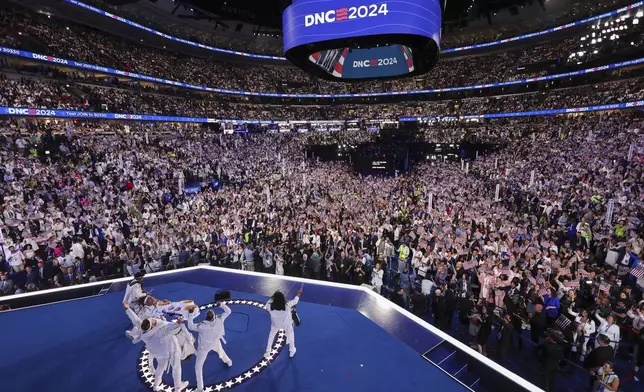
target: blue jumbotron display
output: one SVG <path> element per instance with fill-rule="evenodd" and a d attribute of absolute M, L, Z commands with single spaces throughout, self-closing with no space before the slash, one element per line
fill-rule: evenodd
<path fill-rule="evenodd" d="M 322 76 L 326 75 L 332 78 L 351 79 L 384 78 L 427 72 L 437 61 L 439 52 L 442 17 L 442 11 L 439 0 L 389 0 L 385 1 L 367 0 L 334 0 L 320 1 L 298 0 L 283 12 L 283 41 L 286 57 L 297 66 Z"/>

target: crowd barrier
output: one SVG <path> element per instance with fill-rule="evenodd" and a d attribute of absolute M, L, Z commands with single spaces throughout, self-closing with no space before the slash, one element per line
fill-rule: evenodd
<path fill-rule="evenodd" d="M 323 94 L 302 94 L 258 92 L 224 89 L 190 84 L 127 71 L 120 70 L 73 60 L 60 58 L 7 47 L 0 46 L 0 54 L 7 55 L 41 61 L 49 63 L 78 68 L 145 81 L 195 90 L 234 95 L 274 97 L 281 98 L 346 98 L 392 96 L 428 94 L 463 91 L 520 85 L 524 85 L 537 82 L 554 80 L 639 65 L 644 63 L 644 58 L 640 58 L 611 64 L 558 74 L 501 82 L 467 86 L 462 86 L 420 90 L 367 93 Z"/>
<path fill-rule="evenodd" d="M 638 1 L 628 6 L 577 21 L 544 30 L 508 38 L 500 40 L 460 47 L 445 49 L 441 53 L 464 52 L 470 50 L 490 47 L 508 43 L 537 37 L 583 25 L 608 17 L 614 16 L 634 9 L 643 5 L 644 1 Z M 255 54 L 225 49 L 218 48 L 169 35 L 119 16 L 81 2 L 76 0 L 63 0 L 66 2 L 73 5 L 81 7 L 87 10 L 118 21 L 128 25 L 162 37 L 171 40 L 194 46 L 211 51 L 255 58 L 286 61 L 286 57 Z"/>
<path fill-rule="evenodd" d="M 68 110 L 10 107 L 0 106 L 0 116 L 59 118 L 95 119 L 137 121 L 173 122 L 186 123 L 227 123 L 240 125 L 249 124 L 259 124 L 268 125 L 272 124 L 311 123 L 335 123 L 339 121 L 317 120 L 306 121 L 296 120 L 251 120 L 186 117 L 134 114 L 91 112 Z M 449 116 L 423 117 L 407 117 L 399 118 L 398 122 L 414 122 L 434 120 L 457 119 L 484 119 L 518 117 L 543 116 L 602 111 L 620 110 L 640 108 L 644 105 L 644 101 L 636 101 L 632 102 L 609 104 L 571 108 L 552 109 L 523 112 L 497 113 L 466 115 L 458 117 Z M 340 121 L 344 123 L 356 123 L 355 119 Z"/>

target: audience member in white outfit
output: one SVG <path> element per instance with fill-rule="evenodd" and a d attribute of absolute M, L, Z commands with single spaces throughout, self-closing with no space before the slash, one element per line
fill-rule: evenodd
<path fill-rule="evenodd" d="M 231 368 L 232 362 L 223 349 L 221 342 L 225 334 L 224 323 L 225 319 L 231 314 L 230 308 L 224 304 L 218 303 L 215 305 L 222 308 L 223 314 L 217 315 L 210 309 L 206 314 L 206 320 L 197 324 L 194 323 L 195 314 L 192 308 L 189 312 L 188 319 L 188 329 L 198 332 L 198 344 L 195 368 L 198 388 L 196 392 L 203 392 L 204 388 L 203 373 L 203 367 L 209 352 L 212 351 L 216 352 L 221 360 Z"/>
<path fill-rule="evenodd" d="M 159 319 L 154 318 L 141 320 L 132 310 L 127 302 L 123 301 L 123 305 L 126 310 L 126 313 L 134 325 L 139 327 L 142 331 L 141 339 L 145 343 L 146 347 L 150 354 L 150 361 L 156 359 L 157 363 L 155 369 L 155 378 L 153 386 L 153 391 L 158 391 L 161 383 L 163 374 L 169 366 L 172 367 L 172 373 L 175 392 L 180 392 L 188 386 L 188 382 L 181 381 L 182 374 L 181 369 L 181 349 L 177 340 L 176 333 L 182 328 L 183 318 L 179 318 L 176 323 L 172 323 Z"/>
<path fill-rule="evenodd" d="M 289 346 L 289 356 L 292 357 L 296 354 L 296 349 L 294 341 L 294 335 L 292 313 L 292 308 L 298 304 L 303 288 L 300 288 L 293 300 L 286 302 L 284 294 L 277 290 L 265 306 L 270 315 L 271 321 L 271 327 L 266 348 L 265 358 L 269 359 L 271 356 L 270 351 L 275 337 L 279 330 L 281 329 L 285 330 L 286 336 L 286 342 Z"/>
<path fill-rule="evenodd" d="M 372 285 L 374 286 L 374 290 L 379 294 L 381 294 L 381 288 L 383 284 L 383 280 L 384 272 L 381 268 L 381 264 L 380 263 L 376 263 L 376 267 L 372 273 Z"/>
<path fill-rule="evenodd" d="M 600 325 L 597 329 L 597 333 L 600 334 L 606 335 L 610 341 L 610 345 L 612 346 L 614 350 L 617 350 L 617 345 L 620 340 L 620 331 L 619 327 L 614 323 L 614 319 L 612 315 L 610 315 L 604 320 L 599 314 L 595 314 L 595 318 L 600 321 Z M 600 345 L 596 342 L 596 348 Z"/>

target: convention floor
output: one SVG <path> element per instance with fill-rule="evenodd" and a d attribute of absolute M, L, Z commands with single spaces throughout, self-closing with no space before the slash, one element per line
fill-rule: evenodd
<path fill-rule="evenodd" d="M 123 334 L 129 323 L 121 304 L 123 292 L 98 297 L 9 312 L 0 315 L 3 340 L 0 370 L 3 391 L 20 392 L 79 392 L 83 391 L 130 392 L 148 390 L 138 378 L 137 365 L 143 343 L 134 345 Z M 462 386 L 423 359 L 418 353 L 354 310 L 302 302 L 298 307 L 303 324 L 294 331 L 298 355 L 291 359 L 285 349 L 264 371 L 245 383 L 232 389 L 238 391 L 318 392 L 323 391 L 414 391 L 431 389 L 446 392 L 465 390 Z M 251 306 L 231 305 L 232 314 L 226 321 L 226 350 L 233 362 L 233 368 L 227 368 L 214 353 L 210 354 L 204 368 L 205 385 L 220 383 L 249 369 L 261 361 L 269 330 L 269 317 L 264 310 Z M 154 287 L 152 294 L 161 299 L 166 298 L 173 300 L 192 299 L 201 304 L 213 302 L 214 288 L 185 283 L 170 283 Z M 190 382 L 189 390 L 195 389 L 194 359 L 183 362 L 183 379 Z M 266 297 L 245 293 L 233 292 L 233 298 L 266 301 Z M 163 381 L 171 384 L 171 377 L 166 374 Z"/>

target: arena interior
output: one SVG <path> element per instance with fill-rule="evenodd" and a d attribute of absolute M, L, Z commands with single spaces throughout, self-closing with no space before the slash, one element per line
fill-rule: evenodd
<path fill-rule="evenodd" d="M 644 0 L 327 0 L 7 0 L 0 4 L 0 318 L 4 355 L 0 356 L 0 390 L 9 392 L 280 391 L 292 392 L 399 391 L 461 391 L 632 392 L 644 390 L 644 220 L 644 145 L 641 134 L 644 123 Z M 203 363 L 206 332 L 192 332 L 193 322 L 201 327 L 220 322 L 214 350 Z M 276 289 L 285 295 L 288 327 L 279 327 L 275 320 Z M 167 342 L 169 363 L 156 350 Z"/>

